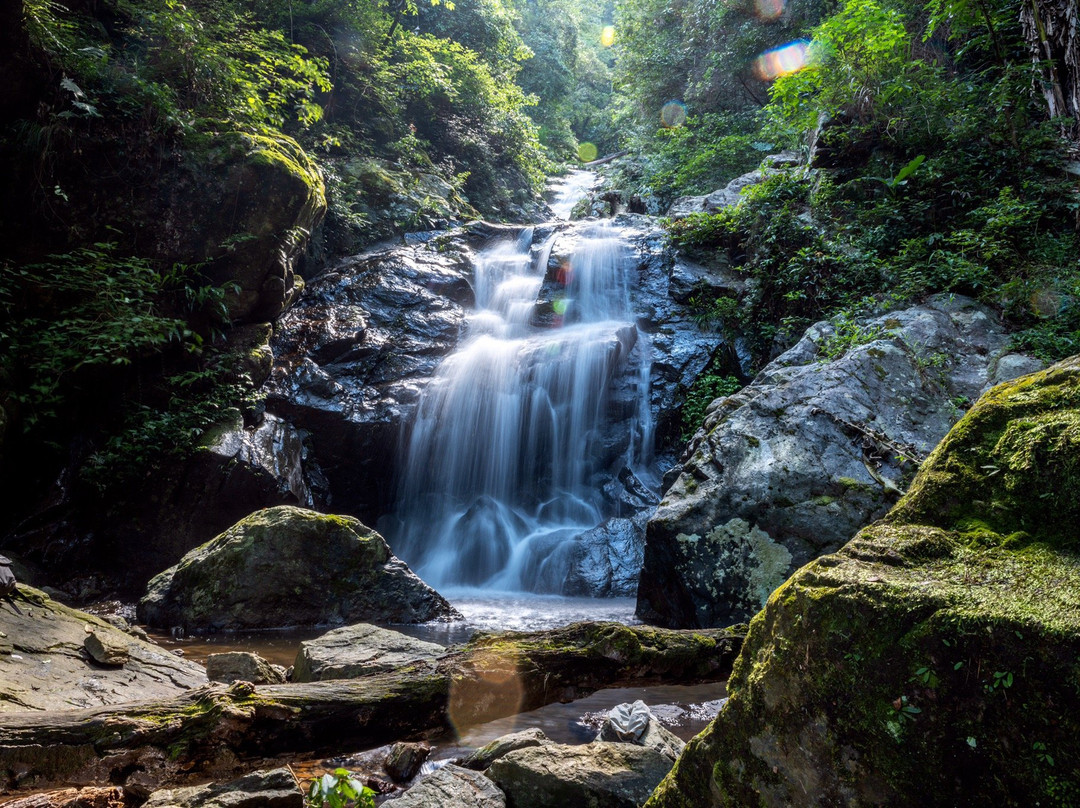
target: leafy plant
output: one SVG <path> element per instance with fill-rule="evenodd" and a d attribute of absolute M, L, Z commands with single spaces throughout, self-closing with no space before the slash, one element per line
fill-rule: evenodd
<path fill-rule="evenodd" d="M 338 768 L 331 773 L 327 773 L 311 782 L 306 801 L 309 808 L 375 808 L 374 796 L 375 792 L 363 785 L 354 774 L 343 768 Z"/>
<path fill-rule="evenodd" d="M 710 373 L 704 373 L 697 378 L 687 394 L 682 409 L 682 441 L 688 441 L 702 424 L 705 411 L 711 402 L 720 397 L 731 395 L 739 391 L 744 385 L 737 377 L 729 375 L 722 376 Z"/>

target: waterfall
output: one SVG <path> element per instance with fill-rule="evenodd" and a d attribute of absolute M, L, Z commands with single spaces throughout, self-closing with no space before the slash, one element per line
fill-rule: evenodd
<path fill-rule="evenodd" d="M 485 587 L 507 591 L 560 592 L 574 538 L 610 517 L 594 479 L 598 472 L 604 428 L 610 425 L 608 409 L 610 383 L 620 373 L 633 377 L 638 403 L 625 426 L 631 433 L 626 463 L 646 461 L 652 446 L 648 398 L 649 346 L 632 321 L 626 274 L 632 261 L 618 231 L 604 224 L 584 228 L 575 252 L 551 274 L 547 272 L 554 236 L 535 249 L 532 230 L 488 248 L 475 259 L 475 308 L 459 351 L 446 358 L 421 396 L 403 456 L 395 519 L 386 526 L 396 552 L 436 587 Z M 554 316 L 544 329 L 536 324 L 537 299 L 547 276 L 549 289 L 559 290 L 550 302 Z M 627 367 L 632 356 L 642 358 L 638 367 Z"/>

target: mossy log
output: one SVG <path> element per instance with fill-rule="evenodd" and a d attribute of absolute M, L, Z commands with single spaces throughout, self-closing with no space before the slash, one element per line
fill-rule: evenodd
<path fill-rule="evenodd" d="M 604 623 L 580 623 L 548 632 L 487 634 L 435 661 L 359 679 L 263 686 L 240 683 L 202 687 L 172 699 L 66 712 L 7 714 L 0 729 L 0 785 L 12 790 L 101 783 L 124 784 L 132 777 L 144 788 L 227 775 L 249 768 L 256 761 L 279 755 L 301 756 L 357 749 L 452 728 L 469 726 L 559 701 L 569 701 L 605 687 L 693 683 L 723 680 L 744 638 L 741 629 L 678 631 Z"/>

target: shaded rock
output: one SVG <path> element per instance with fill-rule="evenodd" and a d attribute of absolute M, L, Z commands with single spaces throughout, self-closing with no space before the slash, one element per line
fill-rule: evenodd
<path fill-rule="evenodd" d="M 456 614 L 447 602 L 392 555 L 381 536 L 352 517 L 325 515 L 294 507 L 282 506 L 256 512 L 206 544 L 188 553 L 178 565 L 154 577 L 138 607 L 139 620 L 158 627 L 182 626 L 188 632 L 282 627 L 374 619 L 390 622 L 420 622 Z"/>
<path fill-rule="evenodd" d="M 233 781 L 219 784 L 160 790 L 153 792 L 142 808 L 304 808 L 304 795 L 291 771 L 285 767 L 268 771 L 257 771 Z"/>
<path fill-rule="evenodd" d="M 257 684 L 268 684 L 283 683 L 286 679 L 283 669 L 270 663 L 255 653 L 238 651 L 208 655 L 206 662 L 207 675 L 210 681 L 229 683 L 241 681 Z"/>
<path fill-rule="evenodd" d="M 646 704 L 640 699 L 632 704 L 628 703 L 617 706 L 611 709 L 600 728 L 597 741 L 632 743 L 653 749 L 674 762 L 682 751 L 685 745 L 683 741 L 662 726 Z"/>
<path fill-rule="evenodd" d="M 32 560 L 49 560 L 48 569 L 59 580 L 69 580 L 91 573 L 99 574 L 104 592 L 116 583 L 124 593 L 141 594 L 152 576 L 179 561 L 184 555 L 257 509 L 279 505 L 311 506 L 312 497 L 303 473 L 305 449 L 300 433 L 284 420 L 268 414 L 258 425 L 245 427 L 240 416 L 207 431 L 192 456 L 167 467 L 144 486 L 135 486 L 106 503 L 95 502 L 96 539 L 91 543 L 71 534 L 72 526 L 63 518 L 39 532 L 30 532 L 18 542 Z M 77 593 L 80 600 L 93 599 L 93 593 Z"/>
<path fill-rule="evenodd" d="M 86 636 L 84 643 L 85 648 L 94 661 L 106 666 L 122 666 L 129 660 L 128 645 L 129 637 L 125 634 L 114 632 L 101 632 L 93 631 Z"/>
<path fill-rule="evenodd" d="M 505 796 L 490 780 L 480 773 L 448 764 L 420 781 L 407 791 L 405 795 L 392 803 L 400 808 L 482 808 L 504 808 L 507 804 Z"/>
<path fill-rule="evenodd" d="M 680 256 L 676 256 L 670 275 L 670 296 L 679 303 L 688 303 L 693 296 L 703 294 L 704 299 L 709 300 L 720 297 L 741 298 L 745 291 L 748 281 L 745 275 L 729 268 L 725 262 L 716 266 L 705 267 Z"/>
<path fill-rule="evenodd" d="M 368 624 L 358 624 L 333 630 L 315 639 L 302 642 L 294 664 L 292 680 L 298 682 L 353 678 L 396 669 L 420 661 L 430 661 L 445 655 L 446 648 L 437 644 L 423 641 L 392 630 Z"/>
<path fill-rule="evenodd" d="M 823 322 L 811 327 L 799 343 L 771 363 L 740 393 L 713 402 L 679 465 L 665 479 L 668 488 L 648 527 L 638 598 L 638 615 L 661 625 L 694 627 L 726 625 L 750 618 L 794 569 L 840 546 L 860 528 L 885 514 L 906 486 L 917 465 L 963 413 L 963 408 L 1003 375 L 1041 367 L 1036 359 L 1008 353 L 1009 337 L 993 312 L 968 299 L 953 295 L 933 297 L 927 304 L 858 322 L 864 339 L 830 362 L 825 351 L 837 351 L 833 326 Z"/>
<path fill-rule="evenodd" d="M 485 770 L 494 762 L 512 751 L 552 743 L 540 728 L 530 728 L 497 738 L 464 759 L 460 764 L 466 768 L 476 770 Z"/>
<path fill-rule="evenodd" d="M 410 780 L 419 772 L 421 767 L 430 754 L 431 748 L 427 743 L 416 743 L 398 742 L 392 746 L 384 762 L 384 768 L 394 781 L 403 782 Z"/>
<path fill-rule="evenodd" d="M 200 665 L 177 658 L 161 647 L 128 635 L 95 616 L 64 606 L 35 589 L 21 584 L 14 598 L 22 614 L 17 614 L 10 603 L 0 601 L 0 712 L 35 710 L 66 710 L 173 696 L 206 683 L 206 673 Z M 90 655 L 89 646 L 100 648 L 105 668 Z"/>
<path fill-rule="evenodd" d="M 729 701 L 709 728 L 690 743 L 674 771 L 648 803 L 649 808 L 703 808 L 734 805 L 783 806 L 881 805 L 885 806 L 1032 805 L 1075 802 L 1080 775 L 1080 715 L 1073 708 L 1080 655 L 1080 572 L 1076 556 L 1080 505 L 1080 355 L 1045 370 L 993 388 L 956 424 L 920 469 L 907 494 L 884 519 L 863 530 L 840 551 L 807 564 L 774 594 L 754 621 L 728 684 Z"/>
<path fill-rule="evenodd" d="M 672 767 L 672 760 L 653 749 L 624 743 L 596 742 L 580 746 L 552 744 L 513 751 L 493 763 L 487 771 L 487 776 L 506 793 L 508 804 L 517 808 L 566 808 L 570 806 L 594 806 L 598 808 L 639 808 Z"/>

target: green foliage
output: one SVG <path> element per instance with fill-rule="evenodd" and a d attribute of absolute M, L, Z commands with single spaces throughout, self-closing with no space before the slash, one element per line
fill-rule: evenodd
<path fill-rule="evenodd" d="M 711 402 L 718 398 L 731 395 L 741 390 L 744 385 L 737 377 L 729 375 L 720 376 L 708 371 L 698 376 L 693 385 L 687 393 L 682 409 L 682 441 L 688 441 L 701 426 L 704 419 L 705 411 Z"/>
<path fill-rule="evenodd" d="M 0 265 L 0 310 L 5 315 L 0 330 L 0 363 L 7 369 L 12 382 L 11 398 L 18 404 L 24 429 L 35 431 L 61 416 L 65 399 L 87 382 L 95 369 L 125 367 L 170 348 L 197 354 L 203 348 L 203 337 L 189 328 L 187 316 L 198 312 L 221 318 L 224 314 L 222 289 L 189 284 L 195 270 L 179 266 L 163 272 L 144 259 L 117 256 L 114 243 L 101 243 L 66 254 L 51 256 L 47 262 L 22 266 Z"/>
<path fill-rule="evenodd" d="M 354 775 L 344 768 L 338 768 L 332 773 L 327 773 L 311 782 L 306 802 L 308 808 L 375 808 L 374 792 L 363 785 Z"/>
<path fill-rule="evenodd" d="M 883 328 L 876 326 L 866 326 L 861 323 L 855 310 L 847 309 L 837 314 L 833 319 L 832 324 L 834 329 L 832 333 L 825 338 L 820 345 L 820 355 L 823 361 L 831 361 L 839 358 L 855 347 L 869 343 L 881 338 L 885 333 Z"/>

